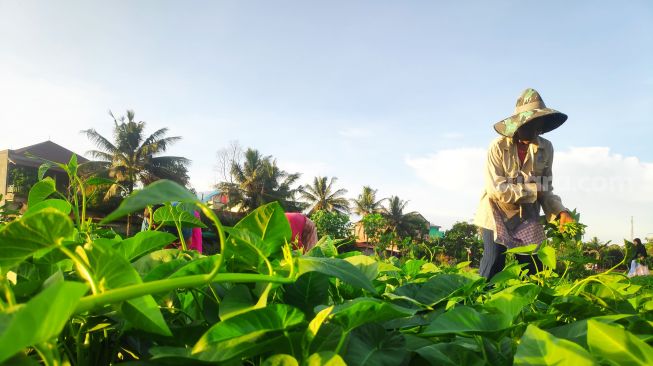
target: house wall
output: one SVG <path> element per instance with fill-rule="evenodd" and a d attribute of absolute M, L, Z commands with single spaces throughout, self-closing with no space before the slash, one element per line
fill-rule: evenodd
<path fill-rule="evenodd" d="M 5 199 L 7 191 L 8 167 L 8 156 L 9 150 L 0 151 L 0 194 L 2 195 L 2 199 L 0 199 L 0 205 L 4 204 Z"/>

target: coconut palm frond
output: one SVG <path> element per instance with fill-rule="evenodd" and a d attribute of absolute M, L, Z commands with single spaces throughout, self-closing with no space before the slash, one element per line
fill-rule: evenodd
<path fill-rule="evenodd" d="M 92 129 L 82 131 L 99 149 L 88 152 L 91 157 L 102 160 L 105 174 L 118 182 L 130 193 L 137 183 L 147 184 L 157 179 L 172 179 L 182 184 L 188 184 L 188 166 L 191 161 L 183 157 L 169 156 L 153 156 L 164 151 L 172 144 L 180 140 L 180 136 L 166 137 L 167 128 L 160 129 L 143 139 L 146 123 L 142 121 L 135 121 L 135 114 L 133 110 L 126 110 L 126 116 L 117 117 L 109 110 L 109 114 L 114 122 L 113 137 L 113 143 Z M 120 186 L 112 186 L 107 194 L 112 195 L 116 193 Z"/>
<path fill-rule="evenodd" d="M 110 154 L 117 152 L 117 147 L 100 134 L 94 129 L 90 129 L 86 130 L 82 130 L 81 133 L 85 134 L 88 139 L 101 149 L 105 151 Z"/>

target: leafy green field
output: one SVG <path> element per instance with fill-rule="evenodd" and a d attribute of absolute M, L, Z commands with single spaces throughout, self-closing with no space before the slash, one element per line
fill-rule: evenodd
<path fill-rule="evenodd" d="M 118 209 L 98 225 L 85 218 L 84 198 L 70 202 L 57 197 L 53 184 L 46 179 L 31 188 L 28 211 L 20 218 L 5 223 L 0 230 L 0 363 L 62 365 L 150 364 L 305 365 L 537 365 L 574 364 L 653 365 L 653 282 L 650 277 L 630 279 L 616 269 L 575 280 L 569 279 L 552 246 L 543 246 L 537 253 L 546 268 L 538 274 L 527 274 L 514 260 L 489 283 L 463 262 L 456 267 L 443 267 L 421 260 L 378 259 L 355 252 L 339 253 L 335 242 L 327 238 L 305 255 L 289 248 L 290 227 L 279 204 L 263 205 L 233 227 L 222 227 L 214 213 L 183 188 L 169 181 L 159 181 L 127 197 Z M 178 237 L 163 231 L 144 231 L 126 239 L 101 225 L 153 205 L 166 204 L 153 213 L 153 218 L 177 228 L 203 225 L 178 207 L 169 205 L 173 200 L 193 205 L 211 220 L 221 239 L 220 254 L 209 256 L 179 249 L 164 249 Z M 79 193 L 94 182 L 77 182 Z"/>

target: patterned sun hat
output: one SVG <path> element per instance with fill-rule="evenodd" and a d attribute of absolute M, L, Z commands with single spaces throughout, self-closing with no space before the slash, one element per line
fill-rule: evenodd
<path fill-rule="evenodd" d="M 514 114 L 512 116 L 502 120 L 494 125 L 494 129 L 500 134 L 507 137 L 512 137 L 518 128 L 536 119 L 542 121 L 542 133 L 546 133 L 555 129 L 564 123 L 567 119 L 567 115 L 551 108 L 547 108 L 538 92 L 531 88 L 527 88 L 520 96 L 517 101 Z"/>

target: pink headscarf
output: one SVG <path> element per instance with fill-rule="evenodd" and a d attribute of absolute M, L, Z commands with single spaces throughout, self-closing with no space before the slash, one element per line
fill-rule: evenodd
<path fill-rule="evenodd" d="M 291 240 L 294 246 L 296 242 L 297 247 L 295 249 L 299 248 L 303 249 L 304 244 L 302 239 L 304 227 L 306 222 L 306 216 L 300 213 L 285 213 L 286 216 L 290 224 L 291 229 L 292 233 Z"/>

